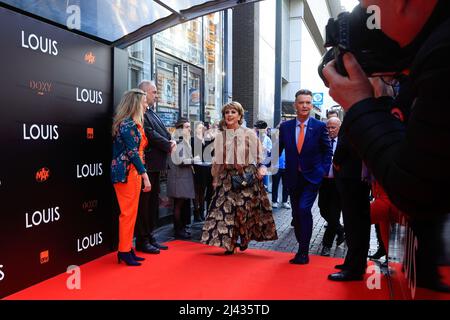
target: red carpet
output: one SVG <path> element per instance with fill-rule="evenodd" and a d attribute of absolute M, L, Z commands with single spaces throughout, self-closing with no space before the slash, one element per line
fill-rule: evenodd
<path fill-rule="evenodd" d="M 408 287 L 408 283 L 404 276 L 401 272 L 402 264 L 398 263 L 390 263 L 391 272 L 391 276 L 393 287 L 394 299 L 398 299 L 402 300 L 407 299 L 411 299 L 412 294 L 411 292 L 411 288 Z M 422 288 L 416 288 L 414 300 L 450 300 L 450 294 L 446 293 L 442 293 Z M 440 270 L 442 277 L 443 282 L 450 285 L 450 267 L 441 267 Z"/>
<path fill-rule="evenodd" d="M 386 277 L 381 277 L 381 289 L 368 290 L 365 281 L 338 283 L 327 280 L 327 275 L 335 270 L 333 265 L 342 263 L 342 259 L 311 256 L 309 265 L 292 265 L 287 262 L 294 255 L 287 253 L 251 249 L 231 256 L 223 256 L 223 249 L 190 242 L 174 241 L 168 243 L 170 249 L 158 255 L 145 255 L 146 259 L 141 267 L 128 267 L 123 264 L 117 264 L 116 254 L 113 253 L 81 266 L 81 290 L 70 290 L 66 288 L 66 281 L 70 275 L 65 273 L 5 298 L 10 300 L 55 299 L 130 299 L 139 300 L 143 299 L 198 300 L 213 300 L 258 299 L 267 300 L 334 299 L 338 300 L 389 299 L 389 292 Z"/>

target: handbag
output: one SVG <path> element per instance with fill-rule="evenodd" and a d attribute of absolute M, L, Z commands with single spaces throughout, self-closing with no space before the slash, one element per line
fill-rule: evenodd
<path fill-rule="evenodd" d="M 232 188 L 232 189 L 236 191 L 244 189 L 244 188 L 253 186 L 255 182 L 255 177 L 253 173 L 244 173 L 243 175 L 239 175 L 239 174 L 231 176 Z"/>

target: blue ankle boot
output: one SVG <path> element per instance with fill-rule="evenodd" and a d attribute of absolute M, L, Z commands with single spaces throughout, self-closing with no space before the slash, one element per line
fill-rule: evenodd
<path fill-rule="evenodd" d="M 134 259 L 130 252 L 118 252 L 117 256 L 118 258 L 118 263 L 120 264 L 121 261 L 123 261 L 129 266 L 139 266 L 142 264 L 134 260 Z"/>
<path fill-rule="evenodd" d="M 132 256 L 135 261 L 144 261 L 145 259 L 145 258 L 137 256 L 136 255 L 134 250 L 132 248 L 130 252 Z"/>

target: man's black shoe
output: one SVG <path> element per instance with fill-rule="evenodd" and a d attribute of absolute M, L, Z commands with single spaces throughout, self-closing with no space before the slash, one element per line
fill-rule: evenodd
<path fill-rule="evenodd" d="M 152 235 L 151 236 L 149 241 L 151 245 L 161 250 L 168 250 L 168 246 L 163 245 L 157 242 L 156 238 Z"/>
<path fill-rule="evenodd" d="M 240 251 L 244 251 L 248 248 L 248 244 L 246 245 L 239 244 L 239 247 Z"/>
<path fill-rule="evenodd" d="M 290 264 L 308 264 L 309 262 L 309 258 L 307 254 L 296 254 L 294 258 L 290 260 L 289 261 Z"/>
<path fill-rule="evenodd" d="M 363 275 L 359 274 L 357 274 L 344 270 L 339 272 L 331 274 L 328 277 L 329 280 L 336 281 L 359 281 L 363 280 Z"/>
<path fill-rule="evenodd" d="M 329 247 L 323 246 L 321 253 L 321 256 L 324 256 L 329 257 L 330 255 L 330 253 L 331 249 Z"/>
<path fill-rule="evenodd" d="M 174 235 L 175 239 L 179 239 L 186 240 L 191 239 L 191 237 L 185 230 L 181 230 L 177 232 L 176 231 Z"/>
<path fill-rule="evenodd" d="M 146 244 L 137 246 L 136 247 L 136 251 L 142 252 L 144 253 L 155 254 L 159 254 L 160 252 L 160 250 L 156 247 L 155 247 L 149 243 Z"/>
<path fill-rule="evenodd" d="M 168 246 L 161 244 L 155 241 L 156 242 L 152 242 L 151 245 L 161 250 L 168 250 Z"/>

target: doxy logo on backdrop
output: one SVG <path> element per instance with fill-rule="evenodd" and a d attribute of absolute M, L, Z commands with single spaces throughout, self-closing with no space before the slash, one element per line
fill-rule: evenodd
<path fill-rule="evenodd" d="M 29 83 L 29 88 L 34 91 L 35 91 L 37 95 L 43 96 L 53 91 L 53 85 L 51 82 L 38 80 L 30 80 Z"/>
<path fill-rule="evenodd" d="M 83 211 L 87 212 L 88 213 L 93 213 L 98 206 L 98 200 L 87 200 L 89 201 L 85 201 L 82 203 L 82 207 Z"/>
<path fill-rule="evenodd" d="M 44 167 L 40 169 L 36 172 L 36 173 L 35 177 L 37 182 L 44 182 L 48 180 L 50 176 L 50 170 L 48 168 Z"/>

